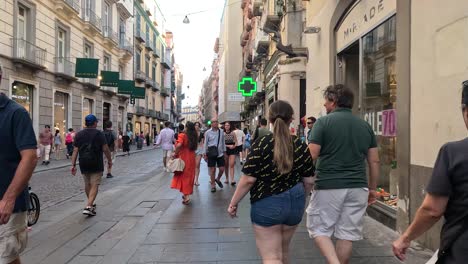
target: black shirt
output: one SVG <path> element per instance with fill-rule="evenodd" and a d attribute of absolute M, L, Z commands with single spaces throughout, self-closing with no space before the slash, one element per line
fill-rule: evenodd
<path fill-rule="evenodd" d="M 303 177 L 311 177 L 314 173 L 314 167 L 310 153 L 305 143 L 295 136 L 293 136 L 294 152 L 294 160 L 292 172 L 282 175 L 279 173 L 273 159 L 274 141 L 273 135 L 269 134 L 260 138 L 253 143 L 251 150 L 243 167 L 242 172 L 246 175 L 257 178 L 257 180 L 250 191 L 251 203 L 275 194 L 281 193 L 290 189 L 302 180 Z"/>
<path fill-rule="evenodd" d="M 37 144 L 36 137 L 34 132 L 29 114 L 22 106 L 11 100 L 5 95 L 0 93 L 0 177 L 0 199 L 3 197 L 13 179 L 21 159 L 20 151 L 30 149 L 37 149 Z M 28 192 L 26 187 L 17 198 L 15 204 L 13 213 L 27 211 L 27 202 Z"/>
<path fill-rule="evenodd" d="M 81 131 L 77 133 L 75 137 L 74 146 L 79 148 L 86 144 L 92 142 L 98 161 L 99 166 L 94 168 L 90 168 L 83 166 L 80 162 L 80 169 L 81 173 L 91 173 L 102 172 L 104 171 L 103 156 L 103 145 L 106 145 L 106 138 L 102 132 L 94 128 L 86 128 Z"/>
<path fill-rule="evenodd" d="M 468 138 L 460 141 L 448 143 L 441 147 L 434 167 L 432 176 L 427 187 L 427 192 L 431 194 L 449 197 L 448 203 L 444 214 L 445 220 L 441 233 L 441 242 L 439 254 L 444 256 L 444 263 L 465 263 L 468 256 Z M 450 243 L 453 243 L 450 247 Z"/>

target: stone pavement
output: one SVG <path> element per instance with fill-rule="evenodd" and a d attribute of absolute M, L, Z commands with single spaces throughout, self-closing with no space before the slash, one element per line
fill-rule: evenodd
<path fill-rule="evenodd" d="M 31 230 L 28 248 L 22 256 L 23 263 L 35 263 L 108 264 L 131 263 L 261 263 L 256 249 L 254 236 L 249 219 L 249 202 L 247 197 L 240 206 L 239 218 L 231 219 L 225 211 L 235 188 L 227 186 L 212 195 L 209 190 L 206 164 L 202 164 L 201 186 L 195 188 L 191 204 L 187 206 L 182 205 L 180 192 L 169 189 L 171 174 L 163 172 L 160 163 L 153 163 L 137 168 L 128 168 L 125 181 L 117 182 L 100 192 L 97 202 L 97 217 L 86 217 L 81 214 L 84 203 L 84 194 L 48 208 L 41 213 L 39 223 Z M 366 217 L 365 240 L 355 244 L 352 263 L 400 263 L 392 256 L 390 244 L 397 234 L 382 225 Z M 304 228 L 305 220 L 295 235 L 291 247 L 292 263 L 325 263 Z M 429 257 L 429 252 L 411 251 L 408 263 L 425 263 Z M 141 153 L 129 158 L 139 159 L 145 154 Z"/>

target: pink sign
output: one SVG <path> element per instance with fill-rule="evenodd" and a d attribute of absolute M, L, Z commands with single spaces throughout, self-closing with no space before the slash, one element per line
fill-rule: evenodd
<path fill-rule="evenodd" d="M 396 110 L 394 109 L 389 109 L 391 110 L 386 110 L 382 111 L 382 136 L 391 137 L 395 137 L 396 135 Z"/>

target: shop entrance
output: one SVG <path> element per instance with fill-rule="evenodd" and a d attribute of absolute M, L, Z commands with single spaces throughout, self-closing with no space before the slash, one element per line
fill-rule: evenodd
<path fill-rule="evenodd" d="M 358 114 L 360 109 L 360 105 L 359 80 L 359 49 L 360 51 L 359 41 L 356 41 L 347 48 L 338 54 L 338 62 L 337 83 L 343 84 L 352 89 L 354 93 L 355 99 L 353 107 L 353 113 Z"/>

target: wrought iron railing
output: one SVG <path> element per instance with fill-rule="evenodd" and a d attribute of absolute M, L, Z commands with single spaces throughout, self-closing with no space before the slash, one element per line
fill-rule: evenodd
<path fill-rule="evenodd" d="M 46 55 L 46 50 L 41 48 L 40 48 L 32 43 L 22 39 L 13 38 L 12 40 L 13 44 L 13 57 L 17 59 L 21 59 L 37 65 L 44 66 Z"/>
<path fill-rule="evenodd" d="M 104 26 L 102 32 L 104 37 L 110 39 L 115 43 L 119 43 L 118 33 L 113 30 L 112 27 L 108 26 Z"/>
<path fill-rule="evenodd" d="M 81 14 L 82 20 L 93 25 L 96 29 L 101 30 L 102 26 L 102 21 L 100 17 L 96 15 L 92 9 L 87 8 L 83 8 Z"/>
<path fill-rule="evenodd" d="M 79 13 L 80 11 L 80 7 L 79 0 L 62 0 L 74 10 Z"/>
<path fill-rule="evenodd" d="M 131 53 L 133 53 L 133 46 L 130 40 L 128 39 L 121 38 L 120 41 L 119 45 L 120 49 L 126 50 L 127 51 Z"/>
<path fill-rule="evenodd" d="M 55 71 L 58 73 L 64 74 L 70 76 L 74 76 L 75 74 L 75 63 L 70 60 L 70 58 L 66 57 L 56 57 L 54 58 L 55 62 Z"/>

